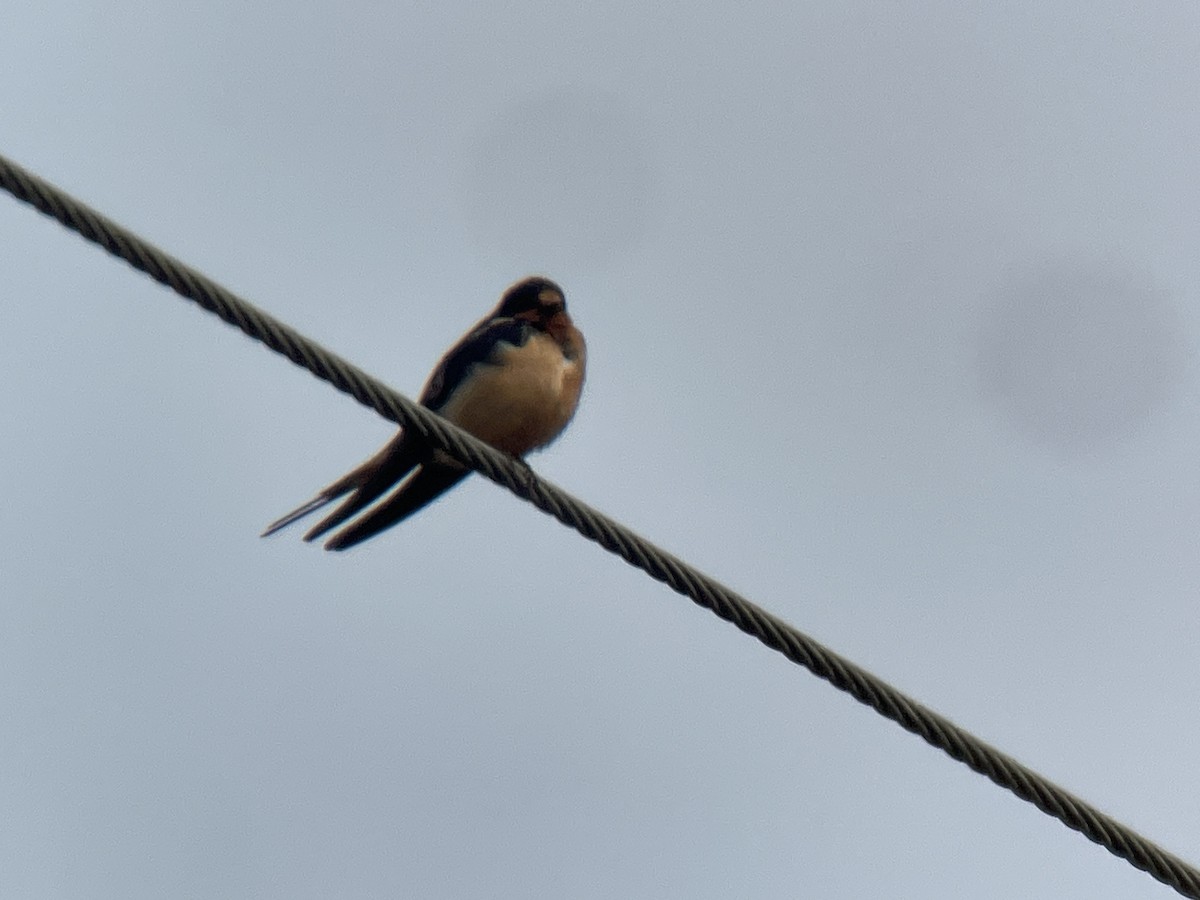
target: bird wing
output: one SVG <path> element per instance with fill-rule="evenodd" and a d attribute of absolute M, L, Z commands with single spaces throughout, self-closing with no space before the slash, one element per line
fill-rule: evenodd
<path fill-rule="evenodd" d="M 345 550 L 404 520 L 424 507 L 470 474 L 470 470 L 461 466 L 435 462 L 426 462 L 391 495 L 368 512 L 333 536 L 325 545 L 326 550 Z"/>
<path fill-rule="evenodd" d="M 497 347 L 503 343 L 518 347 L 523 346 L 533 333 L 533 328 L 527 323 L 513 318 L 501 318 L 482 322 L 464 337 L 445 354 L 431 375 L 421 394 L 420 402 L 428 408 L 438 412 L 442 410 L 456 390 L 464 384 L 477 366 L 496 362 Z"/>

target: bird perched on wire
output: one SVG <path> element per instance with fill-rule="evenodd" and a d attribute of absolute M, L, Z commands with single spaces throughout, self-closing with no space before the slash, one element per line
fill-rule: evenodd
<path fill-rule="evenodd" d="M 562 433 L 577 409 L 585 374 L 586 354 L 584 338 L 567 313 L 564 293 L 558 285 L 544 277 L 529 277 L 508 287 L 496 308 L 446 353 L 430 375 L 419 402 L 479 438 L 519 458 L 551 443 Z M 304 540 L 313 541 L 367 510 L 325 542 L 326 550 L 345 550 L 408 518 L 470 474 L 470 470 L 440 450 L 434 450 L 402 430 L 374 456 L 321 491 L 313 499 L 271 524 L 262 535 L 268 536 L 347 494 L 342 504 L 305 534 Z"/>

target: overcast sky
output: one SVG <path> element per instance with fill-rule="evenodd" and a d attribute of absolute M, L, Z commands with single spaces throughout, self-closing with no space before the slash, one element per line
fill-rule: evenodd
<path fill-rule="evenodd" d="M 162 5 L 50 2 L 8 4 L 0 15 L 0 149 L 411 396 L 442 352 L 518 277 L 538 271 L 559 280 L 590 346 L 589 378 L 579 415 L 563 440 L 531 461 L 544 474 L 1182 856 L 1200 863 L 1200 538 L 1199 415 L 1200 5 L 1174 2 L 591 4 L 208 3 Z M 1168 898 L 1173 892 L 489 483 L 476 477 L 411 521 L 347 555 L 326 554 L 290 533 L 260 541 L 261 528 L 374 451 L 394 427 L 21 204 L 0 195 L 0 864 L 3 898 Z"/>

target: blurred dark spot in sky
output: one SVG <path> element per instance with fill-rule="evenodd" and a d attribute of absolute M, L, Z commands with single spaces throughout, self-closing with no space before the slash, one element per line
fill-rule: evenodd
<path fill-rule="evenodd" d="M 619 98 L 599 91 L 562 90 L 536 94 L 509 105 L 478 132 L 470 149 L 465 184 L 465 210 L 478 238 L 487 249 L 538 262 L 596 267 L 606 266 L 641 243 L 646 226 L 649 197 L 657 180 L 649 161 L 641 125 Z"/>
<path fill-rule="evenodd" d="M 1130 267 L 1099 260 L 1073 260 L 1034 266 L 1000 284 L 984 314 L 977 360 L 980 391 L 1012 425 L 1036 443 L 1059 454 L 1074 457 L 1100 452 L 1143 431 L 1158 416 L 1163 415 L 1184 376 L 1189 352 L 1182 319 L 1171 297 L 1144 273 Z"/>

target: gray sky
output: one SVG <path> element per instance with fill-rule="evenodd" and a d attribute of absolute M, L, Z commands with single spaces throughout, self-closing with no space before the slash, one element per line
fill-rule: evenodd
<path fill-rule="evenodd" d="M 0 149 L 413 396 L 441 352 L 518 276 L 540 271 L 561 281 L 590 345 L 590 376 L 582 408 L 567 436 L 533 462 L 538 470 L 1186 858 L 1200 862 L 1200 669 L 1197 318 L 1200 6 L 1183 0 L 1141 7 L 1112 3 L 654 5 L 221 3 L 179 8 L 53 2 L 9 5 L 0 19 Z M 326 555 L 291 534 L 260 542 L 261 527 L 378 448 L 393 427 L 25 207 L 0 196 L 0 421 L 0 541 L 0 894 L 7 898 L 650 897 L 1143 898 L 1173 893 L 480 478 L 353 554 Z"/>

